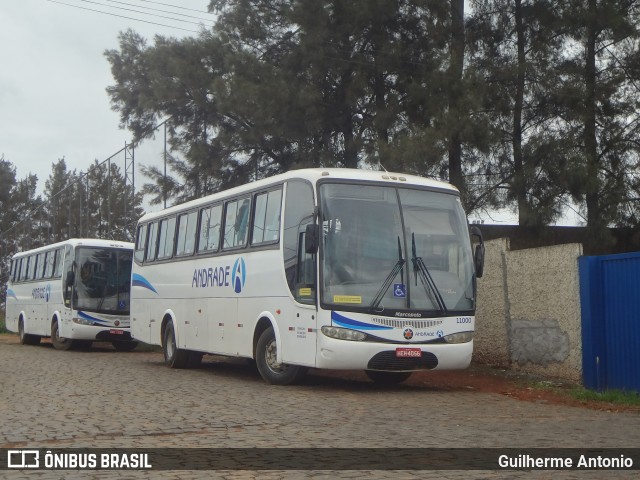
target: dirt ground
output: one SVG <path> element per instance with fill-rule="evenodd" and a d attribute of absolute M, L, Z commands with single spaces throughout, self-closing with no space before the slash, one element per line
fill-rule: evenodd
<path fill-rule="evenodd" d="M 568 391 L 580 386 L 573 384 L 538 378 L 487 365 L 473 364 L 467 370 L 449 371 L 416 372 L 403 384 L 432 390 L 476 392 L 489 393 L 507 396 L 517 400 L 546 404 L 563 405 L 615 412 L 636 412 L 640 414 L 640 406 L 628 406 L 593 400 L 584 401 L 572 397 Z M 368 381 L 363 372 L 357 371 L 316 371 L 317 375 L 364 381 Z M 18 335 L 11 334 L 0 334 L 0 343 L 9 344 L 19 344 Z M 48 343 L 48 339 L 44 339 L 42 343 Z M 109 344 L 104 344 L 107 348 L 111 348 Z"/>

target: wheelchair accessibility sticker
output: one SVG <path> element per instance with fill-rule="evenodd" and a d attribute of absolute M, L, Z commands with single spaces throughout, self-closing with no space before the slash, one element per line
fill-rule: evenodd
<path fill-rule="evenodd" d="M 406 286 L 403 284 L 394 284 L 394 297 L 401 298 L 405 298 L 406 296 Z"/>

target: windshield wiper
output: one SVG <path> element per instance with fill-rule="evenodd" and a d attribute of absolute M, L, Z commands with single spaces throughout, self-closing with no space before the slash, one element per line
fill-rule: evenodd
<path fill-rule="evenodd" d="M 435 302 L 441 312 L 447 312 L 447 308 L 438 288 L 422 258 L 417 256 L 415 238 L 415 233 L 412 233 L 412 253 L 413 257 L 412 260 L 414 268 L 416 286 L 418 274 L 419 275 L 427 293 Z"/>
<path fill-rule="evenodd" d="M 371 310 L 375 310 L 378 306 L 395 278 L 400 271 L 401 274 L 401 283 L 404 284 L 404 276 L 402 272 L 403 267 L 406 262 L 402 255 L 402 250 L 400 241 L 400 237 L 398 235 L 398 260 L 394 266 L 392 270 L 387 276 L 384 281 L 377 293 L 370 307 Z"/>

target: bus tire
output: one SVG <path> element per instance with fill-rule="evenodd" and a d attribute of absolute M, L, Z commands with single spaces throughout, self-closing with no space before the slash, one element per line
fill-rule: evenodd
<path fill-rule="evenodd" d="M 137 347 L 138 343 L 139 342 L 131 341 L 116 341 L 112 342 L 112 344 L 115 349 L 116 350 L 120 352 L 128 352 L 132 351 Z"/>
<path fill-rule="evenodd" d="M 171 368 L 182 369 L 187 367 L 189 356 L 189 351 L 177 348 L 177 345 L 172 321 L 170 319 L 165 326 L 163 338 L 163 351 L 165 364 Z"/>
<path fill-rule="evenodd" d="M 186 368 L 199 368 L 201 365 L 202 360 L 203 356 L 203 353 L 195 351 L 189 351 L 188 353 L 188 357 L 186 365 Z"/>
<path fill-rule="evenodd" d="M 307 368 L 300 366 L 277 363 L 277 344 L 273 327 L 268 327 L 259 337 L 256 348 L 256 366 L 261 376 L 267 383 L 277 385 L 288 385 L 296 383 L 306 374 Z"/>
<path fill-rule="evenodd" d="M 52 323 L 51 332 L 51 340 L 53 345 L 55 349 L 65 351 L 71 349 L 73 345 L 73 341 L 71 339 L 60 337 L 59 332 L 58 320 L 54 319 Z"/>
<path fill-rule="evenodd" d="M 365 374 L 375 383 L 381 385 L 395 385 L 403 382 L 409 378 L 412 374 L 412 372 L 399 372 L 387 371 L 365 370 Z"/>
<path fill-rule="evenodd" d="M 19 320 L 18 330 L 19 332 L 20 343 L 24 345 L 36 345 L 40 343 L 41 336 L 36 335 L 26 334 L 24 330 L 24 321 L 22 317 Z"/>

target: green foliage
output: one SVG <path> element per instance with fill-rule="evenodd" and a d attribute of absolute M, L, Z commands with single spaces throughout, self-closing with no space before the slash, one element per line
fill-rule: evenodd
<path fill-rule="evenodd" d="M 38 177 L 30 175 L 20 181 L 15 179 L 15 166 L 0 156 L 0 180 L 4 181 L 0 201 L 0 303 L 5 300 L 11 256 L 17 252 L 75 237 L 93 237 L 132 241 L 137 220 L 142 214 L 142 192 L 134 195 L 132 185 L 127 185 L 116 163 L 94 163 L 87 173 L 68 172 L 64 158 L 52 163 L 52 172 L 45 183 L 44 198 L 36 195 Z"/>
<path fill-rule="evenodd" d="M 174 178 L 168 179 L 152 168 L 147 170 L 154 182 L 144 187 L 158 202 L 165 197 L 183 200 L 290 169 L 311 166 L 366 167 L 394 169 L 426 175 L 447 175 L 452 142 L 460 152 L 459 168 L 466 172 L 479 168 L 478 142 L 486 147 L 482 115 L 471 117 L 468 110 L 477 104 L 468 86 L 480 78 L 463 71 L 463 34 L 456 36 L 457 56 L 453 55 L 451 7 L 444 2 L 403 0 L 350 2 L 342 0 L 324 1 L 219 1 L 211 2 L 210 7 L 219 14 L 215 29 L 194 38 L 179 40 L 156 37 L 152 47 L 131 30 L 120 35 L 120 49 L 105 52 L 116 83 L 108 88 L 113 109 L 119 111 L 122 125 L 132 130 L 136 138 L 145 138 L 156 120 L 171 116 L 171 144 L 184 158 L 172 160 Z M 452 58 L 459 59 L 459 69 L 452 68 Z M 460 10 L 457 25 L 464 27 Z M 464 2 L 451 0 L 459 8 Z"/>
<path fill-rule="evenodd" d="M 615 390 L 609 390 L 601 392 L 580 388 L 577 388 L 570 391 L 572 397 L 584 402 L 597 401 L 611 403 L 617 405 L 636 406 L 640 406 L 640 393 L 631 391 Z"/>

